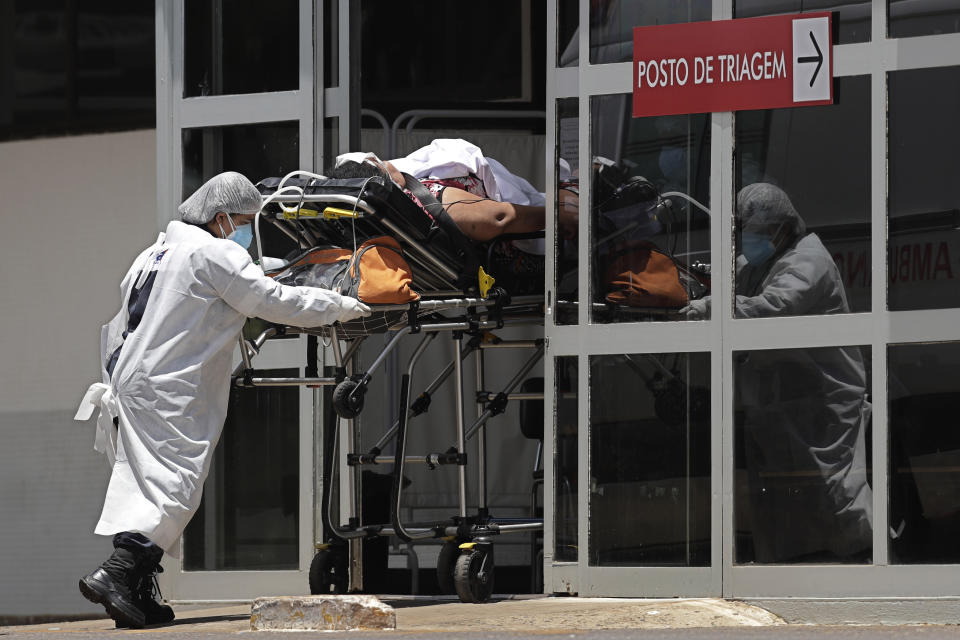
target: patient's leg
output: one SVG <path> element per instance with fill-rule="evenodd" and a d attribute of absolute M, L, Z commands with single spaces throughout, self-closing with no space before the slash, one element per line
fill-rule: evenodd
<path fill-rule="evenodd" d="M 442 191 L 442 201 L 448 213 L 465 235 L 478 242 L 484 242 L 506 233 L 523 233 L 542 230 L 545 225 L 544 206 L 518 205 L 481 198 L 459 188 L 447 187 Z"/>

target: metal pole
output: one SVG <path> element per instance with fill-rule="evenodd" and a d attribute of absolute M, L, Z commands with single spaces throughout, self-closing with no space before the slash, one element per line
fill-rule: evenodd
<path fill-rule="evenodd" d="M 352 524 L 360 525 L 363 521 L 362 502 L 362 469 L 358 466 L 352 468 L 349 478 L 349 496 L 353 519 L 347 520 Z M 357 538 L 350 541 L 350 555 L 349 588 L 350 592 L 363 590 L 362 539 Z M 345 461 L 348 446 L 354 451 L 360 451 L 361 429 L 361 418 L 358 414 L 354 419 L 348 421 L 349 429 L 349 439 L 345 441 L 342 454 Z M 356 372 L 361 368 L 360 355 L 356 351 L 350 360 L 350 373 Z"/>
<path fill-rule="evenodd" d="M 481 515 L 485 515 L 487 506 L 486 459 L 486 430 L 484 426 L 479 429 L 478 448 L 478 507 Z M 485 403 L 480 400 L 480 394 L 485 390 L 485 381 L 484 352 L 481 348 L 475 355 L 477 401 L 477 419 L 483 415 Z"/>
<path fill-rule="evenodd" d="M 462 335 L 458 334 L 453 341 L 454 347 L 455 397 L 456 426 L 457 430 L 457 451 L 463 454 L 465 445 L 465 426 L 463 416 L 463 379 L 462 362 L 459 356 L 461 349 Z M 467 514 L 466 493 L 466 470 L 464 465 L 458 465 L 458 482 L 459 514 L 461 518 L 465 518 Z"/>
<path fill-rule="evenodd" d="M 409 400 L 409 385 L 414 367 L 432 340 L 424 339 L 420 343 L 412 355 L 408 365 L 407 373 L 401 377 L 401 385 L 397 440 L 394 460 L 395 464 L 393 482 L 391 490 L 391 522 L 394 534 L 406 541 L 418 538 L 425 538 L 434 536 L 432 529 L 406 529 L 401 522 L 400 513 L 402 500 L 403 474 L 405 459 L 406 437 L 406 429 L 408 421 L 407 405 Z"/>

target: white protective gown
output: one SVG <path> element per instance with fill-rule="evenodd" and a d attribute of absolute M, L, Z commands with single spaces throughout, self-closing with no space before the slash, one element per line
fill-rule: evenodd
<path fill-rule="evenodd" d="M 756 561 L 775 562 L 828 549 L 841 557 L 869 549 L 872 543 L 872 491 L 868 483 L 865 432 L 871 416 L 866 367 L 858 347 L 824 347 L 820 348 L 743 352 L 744 361 L 735 371 L 743 416 L 746 462 L 755 490 L 750 493 L 756 514 L 753 525 Z M 815 233 L 805 235 L 767 268 L 753 269 L 739 256 L 735 315 L 738 319 L 820 314 L 850 313 L 841 277 L 834 261 Z"/>
<path fill-rule="evenodd" d="M 751 479 L 754 517 L 752 527 L 756 562 L 776 562 L 825 550 L 844 557 L 870 548 L 872 540 L 872 491 L 868 481 L 865 434 L 873 410 L 868 395 L 866 366 L 857 347 L 831 347 L 825 348 L 748 351 L 741 353 L 735 373 L 744 429 L 746 466 Z M 737 259 L 735 318 L 760 318 L 846 313 L 850 311 L 841 277 L 833 258 L 815 233 L 806 234 L 768 266 L 751 267 L 741 254 Z M 709 318 L 711 301 L 708 297 L 692 301 L 685 312 L 690 319 Z"/>
<path fill-rule="evenodd" d="M 342 315 L 340 294 L 322 289 L 283 286 L 264 276 L 243 248 L 229 240 L 218 239 L 199 228 L 173 220 L 155 243 L 139 255 L 121 283 L 123 308 L 101 331 L 101 383 L 90 386 L 76 419 L 87 419 L 99 407 L 95 449 L 106 453 L 113 469 L 96 534 L 108 535 L 124 531 L 140 532 L 167 551 L 176 554 L 179 537 L 199 505 L 203 486 L 227 413 L 232 357 L 245 317 L 259 317 L 272 322 L 307 327 L 331 324 Z M 141 286 L 151 269 L 157 272 L 142 321 L 124 341 L 129 318 L 127 305 L 133 285 Z M 104 364 L 119 345 L 123 345 L 111 379 Z"/>

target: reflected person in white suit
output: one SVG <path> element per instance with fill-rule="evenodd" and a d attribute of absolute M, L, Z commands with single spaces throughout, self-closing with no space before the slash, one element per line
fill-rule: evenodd
<path fill-rule="evenodd" d="M 858 347 L 828 347 L 822 348 L 742 351 L 737 356 L 735 369 L 736 405 L 750 486 L 754 557 L 757 562 L 822 561 L 864 561 L 872 540 L 872 491 L 867 478 L 865 432 L 871 417 L 866 368 Z M 772 184 L 756 183 L 743 188 L 737 196 L 737 216 L 741 231 L 741 252 L 737 259 L 734 317 L 755 318 L 846 313 L 850 311 L 840 274 L 829 252 L 815 233 L 809 233 L 786 193 Z M 710 317 L 710 298 L 692 301 L 682 312 L 689 320 Z"/>

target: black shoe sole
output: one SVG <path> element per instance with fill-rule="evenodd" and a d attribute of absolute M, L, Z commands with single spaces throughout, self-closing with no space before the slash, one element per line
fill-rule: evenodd
<path fill-rule="evenodd" d="M 124 601 L 102 583 L 87 576 L 79 580 L 79 590 L 84 597 L 95 604 L 102 604 L 110 617 L 120 626 L 134 628 L 142 628 L 145 624 L 145 615 L 133 605 Z"/>

